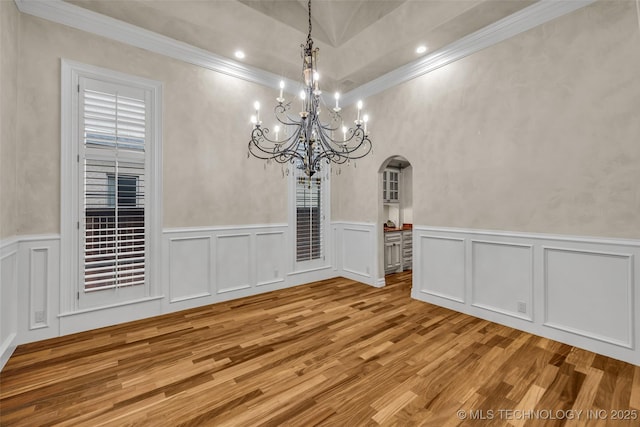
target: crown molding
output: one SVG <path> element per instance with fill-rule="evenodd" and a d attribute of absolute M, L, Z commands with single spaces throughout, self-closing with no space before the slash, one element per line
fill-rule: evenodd
<path fill-rule="evenodd" d="M 230 59 L 136 26 L 74 5 L 60 0 L 14 0 L 20 12 L 44 19 L 73 28 L 166 56 L 175 59 L 231 76 L 265 86 L 279 89 L 279 83 L 283 77 L 264 70 L 246 65 Z M 297 88 L 299 83 L 289 79 L 284 79 L 288 88 Z"/>
<path fill-rule="evenodd" d="M 283 77 L 256 67 L 252 67 L 188 44 L 60 0 L 14 0 L 20 12 L 34 16 L 123 43 L 234 77 L 275 89 L 279 89 L 279 83 Z M 542 24 L 592 3 L 596 0 L 540 0 L 534 4 L 458 40 L 420 59 L 398 68 L 359 87 L 341 96 L 342 105 L 347 106 L 363 98 L 373 95 L 434 70 Z M 288 93 L 296 94 L 291 88 L 299 88 L 299 82 L 284 78 Z"/>
<path fill-rule="evenodd" d="M 541 0 L 504 18 L 458 40 L 426 56 L 394 70 L 363 85 L 343 95 L 342 100 L 345 105 L 353 103 L 358 99 L 362 99 L 368 97 L 432 71 L 517 35 L 528 30 L 593 3 L 596 0 Z"/>

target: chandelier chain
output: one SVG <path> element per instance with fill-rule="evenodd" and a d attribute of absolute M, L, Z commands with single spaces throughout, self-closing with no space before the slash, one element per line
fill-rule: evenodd
<path fill-rule="evenodd" d="M 309 46 L 312 41 L 311 35 L 312 31 L 311 11 L 311 0 L 309 0 L 308 3 L 308 26 L 309 28 L 307 40 L 307 45 Z"/>

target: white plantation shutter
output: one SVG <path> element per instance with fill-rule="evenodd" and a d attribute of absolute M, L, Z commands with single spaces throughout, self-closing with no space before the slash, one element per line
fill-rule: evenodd
<path fill-rule="evenodd" d="M 105 93 L 84 88 L 84 122 L 85 144 L 89 146 L 101 146 L 119 148 L 125 148 L 135 150 L 144 151 L 146 118 L 145 113 L 145 100 L 130 98 L 113 93 Z"/>
<path fill-rule="evenodd" d="M 147 224 L 145 206 L 145 151 L 147 120 L 144 91 L 84 78 L 80 82 L 80 101 L 82 144 L 80 151 L 83 162 L 83 186 L 81 242 L 81 260 L 85 292 L 146 284 L 145 272 L 147 249 Z"/>
<path fill-rule="evenodd" d="M 324 220 L 322 187 L 323 188 L 321 175 L 319 172 L 310 178 L 306 175 L 302 169 L 295 169 L 295 198 L 296 220 L 296 261 L 300 262 L 323 258 L 324 256 L 323 249 Z"/>

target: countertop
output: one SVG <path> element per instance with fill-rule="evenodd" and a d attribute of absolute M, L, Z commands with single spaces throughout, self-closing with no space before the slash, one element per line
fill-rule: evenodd
<path fill-rule="evenodd" d="M 385 233 L 388 232 L 394 232 L 403 231 L 412 230 L 412 224 L 403 224 L 403 226 L 401 227 L 390 227 L 384 226 L 383 230 Z"/>

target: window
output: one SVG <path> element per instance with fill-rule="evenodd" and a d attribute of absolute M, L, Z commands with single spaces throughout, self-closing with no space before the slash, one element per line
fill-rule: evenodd
<path fill-rule="evenodd" d="M 67 111 L 63 95 L 63 170 L 70 165 L 71 172 L 63 175 L 63 245 L 77 255 L 73 265 L 63 271 L 74 285 L 76 302 L 66 308 L 71 310 L 135 300 L 153 295 L 149 279 L 153 274 L 151 248 L 157 245 L 159 230 L 159 167 L 160 163 L 159 116 L 159 101 L 160 87 L 158 83 L 63 60 L 63 84 L 72 92 Z M 73 215 L 64 215 L 65 205 Z"/>
<path fill-rule="evenodd" d="M 329 199 L 329 171 L 325 170 L 318 172 L 311 177 L 306 176 L 303 169 L 293 168 L 290 184 L 290 196 L 291 218 L 295 228 L 293 232 L 293 244 L 294 250 L 293 257 L 294 271 L 304 271 L 312 269 L 327 267 L 327 255 Z"/>
<path fill-rule="evenodd" d="M 140 176 L 134 176 L 118 175 L 118 185 L 116 190 L 116 175 L 111 173 L 107 174 L 108 207 L 116 207 L 116 193 L 119 207 L 136 207 L 141 199 L 140 193 L 143 189 L 139 186 Z"/>

